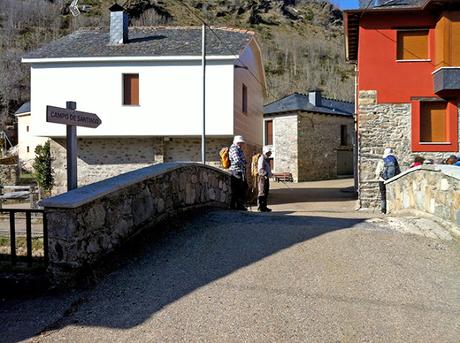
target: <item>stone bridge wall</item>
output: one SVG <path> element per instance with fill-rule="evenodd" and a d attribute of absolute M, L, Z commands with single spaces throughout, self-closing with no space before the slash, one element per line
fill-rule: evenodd
<path fill-rule="evenodd" d="M 460 226 L 460 167 L 454 166 L 420 166 L 409 170 L 391 179 L 386 182 L 388 207 L 389 213 L 394 213 L 411 210 L 421 211 L 438 217 L 443 220 Z"/>
<path fill-rule="evenodd" d="M 53 282 L 58 284 L 72 281 L 79 272 L 122 245 L 132 236 L 143 230 L 153 230 L 156 223 L 188 209 L 207 206 L 228 207 L 231 195 L 229 174 L 216 168 L 193 163 L 165 163 L 144 168 L 76 189 L 72 191 L 44 200 L 41 204 L 45 209 L 48 221 L 49 251 L 49 271 Z"/>
<path fill-rule="evenodd" d="M 374 90 L 364 90 L 359 93 L 358 105 L 359 103 L 358 116 L 359 149 L 358 153 L 359 159 L 358 165 L 359 185 L 358 193 L 359 197 L 360 207 L 365 208 L 378 208 L 380 204 L 380 198 L 378 186 L 378 179 L 375 175 L 375 170 L 378 162 L 382 157 L 385 147 L 391 147 L 394 151 L 400 166 L 403 171 L 407 169 L 413 161 L 415 156 L 420 156 L 437 161 L 446 159 L 453 154 L 458 155 L 459 151 L 445 152 L 412 152 L 411 145 L 411 120 L 412 112 L 410 103 L 403 104 L 397 103 L 392 104 L 388 103 L 378 103 L 378 93 Z"/>

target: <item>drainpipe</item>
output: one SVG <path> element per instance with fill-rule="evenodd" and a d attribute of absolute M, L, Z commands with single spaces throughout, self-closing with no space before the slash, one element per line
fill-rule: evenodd
<path fill-rule="evenodd" d="M 358 113 L 359 109 L 358 86 L 358 66 L 359 65 L 355 64 L 355 87 L 354 92 L 355 102 L 355 106 L 354 125 L 355 129 L 353 149 L 354 169 L 354 182 L 355 192 L 357 192 L 359 198 L 359 170 L 358 166 L 359 158 L 359 150 L 358 127 Z"/>

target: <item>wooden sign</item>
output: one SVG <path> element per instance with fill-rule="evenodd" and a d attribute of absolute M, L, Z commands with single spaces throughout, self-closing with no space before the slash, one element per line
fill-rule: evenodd
<path fill-rule="evenodd" d="M 62 124 L 66 125 L 67 174 L 67 187 L 68 191 L 77 188 L 77 152 L 78 148 L 77 143 L 77 126 L 96 128 L 100 125 L 102 121 L 96 114 L 87 112 L 77 111 L 76 108 L 76 102 L 70 101 L 66 101 L 66 108 L 62 108 L 48 105 L 46 113 L 46 121 L 48 122 Z"/>
<path fill-rule="evenodd" d="M 93 128 L 97 128 L 102 122 L 100 118 L 96 114 L 92 113 L 79 111 L 71 109 L 62 108 L 48 105 L 47 108 L 47 116 L 46 118 L 47 122 L 76 126 L 86 127 Z"/>

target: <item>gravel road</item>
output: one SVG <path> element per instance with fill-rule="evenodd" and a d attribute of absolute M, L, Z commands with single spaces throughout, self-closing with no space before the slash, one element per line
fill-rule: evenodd
<path fill-rule="evenodd" d="M 248 212 L 214 211 L 190 221 L 182 228 L 164 234 L 141 250 L 120 269 L 108 275 L 94 288 L 70 293 L 66 296 L 27 300 L 3 300 L 0 304 L 2 341 L 30 340 L 40 342 L 333 342 L 460 342 L 460 244 L 449 235 L 430 236 L 402 230 L 400 220 L 396 230 L 393 219 L 369 219 L 369 215 L 346 209 L 347 198 L 337 202 L 339 208 L 330 207 L 316 215 L 306 206 L 302 211 L 277 208 L 278 212 L 263 214 Z"/>

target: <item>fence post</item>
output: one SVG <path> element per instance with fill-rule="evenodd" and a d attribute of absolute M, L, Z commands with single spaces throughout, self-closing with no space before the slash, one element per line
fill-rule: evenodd
<path fill-rule="evenodd" d="M 14 211 L 10 211 L 10 242 L 11 256 L 12 264 L 14 265 L 16 262 L 16 242 L 15 223 L 15 213 Z"/>
<path fill-rule="evenodd" d="M 29 268 L 32 264 L 32 232 L 31 217 L 31 213 L 30 211 L 26 211 L 26 235 L 27 255 L 27 261 Z"/>

